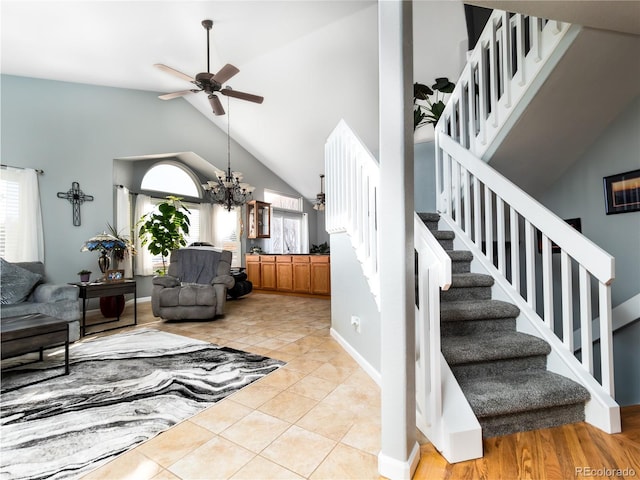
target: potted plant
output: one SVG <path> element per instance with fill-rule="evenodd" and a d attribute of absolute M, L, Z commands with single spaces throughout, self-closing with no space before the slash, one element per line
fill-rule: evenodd
<path fill-rule="evenodd" d="M 116 267 L 122 262 L 130 255 L 132 256 L 136 254 L 135 248 L 132 242 L 128 236 L 118 233 L 116 229 L 111 224 L 107 223 L 107 226 L 111 235 L 115 238 L 121 242 L 114 245 L 114 246 L 111 252 Z"/>
<path fill-rule="evenodd" d="M 141 240 L 141 245 L 145 246 L 154 255 L 162 255 L 162 270 L 157 272 L 162 275 L 166 275 L 166 259 L 171 251 L 187 245 L 186 236 L 189 232 L 190 221 L 188 216 L 190 212 L 181 201 L 182 197 L 166 196 L 167 200 L 157 205 L 157 209 L 141 217 L 137 223 Z"/>
<path fill-rule="evenodd" d="M 310 249 L 310 253 L 313 254 L 326 254 L 330 253 L 330 248 L 327 242 L 317 245 L 313 244 Z"/>
<path fill-rule="evenodd" d="M 78 272 L 78 274 L 80 277 L 80 281 L 83 282 L 89 282 L 91 273 L 93 273 L 91 271 L 84 269 L 82 269 L 82 270 Z"/>
<path fill-rule="evenodd" d="M 446 94 L 452 93 L 456 85 L 449 81 L 448 77 L 441 77 L 436 79 L 434 84 L 430 87 L 420 83 L 414 83 L 414 131 L 419 127 L 426 124 L 431 124 L 435 126 L 444 110 Z"/>

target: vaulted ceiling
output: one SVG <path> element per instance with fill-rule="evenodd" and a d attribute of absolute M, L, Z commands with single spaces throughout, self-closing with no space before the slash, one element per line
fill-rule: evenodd
<path fill-rule="evenodd" d="M 375 154 L 378 146 L 378 71 L 377 2 L 368 0 L 304 1 L 60 1 L 2 0 L 0 4 L 1 24 L 1 72 L 8 74 L 166 93 L 190 88 L 191 84 L 153 68 L 154 63 L 163 63 L 190 75 L 206 70 L 206 33 L 200 22 L 210 18 L 214 23 L 211 33 L 211 71 L 215 72 L 228 62 L 241 70 L 228 84 L 235 89 L 265 96 L 262 105 L 231 99 L 231 136 L 259 160 L 307 198 L 314 198 L 319 188 L 319 175 L 324 169 L 324 142 L 340 119 L 345 119 Z M 414 1 L 415 80 L 428 83 L 438 76 L 458 77 L 466 48 L 466 36 L 462 1 Z M 205 94 L 198 93 L 171 102 L 187 101 L 225 132 L 229 116 L 214 117 Z"/>

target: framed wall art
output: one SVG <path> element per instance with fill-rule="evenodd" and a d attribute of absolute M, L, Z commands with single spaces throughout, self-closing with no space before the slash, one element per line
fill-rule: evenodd
<path fill-rule="evenodd" d="M 614 214 L 631 212 L 640 210 L 640 169 L 628 172 L 604 177 L 605 210 L 607 215 Z"/>

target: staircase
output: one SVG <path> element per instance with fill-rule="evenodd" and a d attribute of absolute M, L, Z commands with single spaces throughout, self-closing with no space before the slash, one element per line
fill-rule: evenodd
<path fill-rule="evenodd" d="M 421 212 L 420 217 L 452 260 L 452 282 L 449 289 L 441 292 L 441 346 L 442 352 L 481 426 L 483 437 L 490 437 L 584 421 L 584 403 L 591 397 L 586 389 L 565 377 L 546 370 L 547 356 L 551 351 L 550 345 L 540 338 L 516 331 L 516 319 L 521 310 L 510 303 L 492 299 L 491 289 L 494 282 L 493 276 L 469 272 L 473 254 L 465 250 L 454 250 L 454 231 L 438 230 L 439 214 Z"/>

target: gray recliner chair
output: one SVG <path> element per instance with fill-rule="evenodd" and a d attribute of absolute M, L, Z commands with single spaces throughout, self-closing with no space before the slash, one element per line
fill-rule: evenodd
<path fill-rule="evenodd" d="M 169 320 L 193 320 L 212 319 L 217 315 L 224 315 L 227 293 L 227 289 L 232 288 L 235 282 L 230 273 L 232 255 L 230 251 L 221 250 L 210 247 L 190 247 L 172 251 L 167 275 L 153 277 L 152 308 L 154 316 Z"/>

